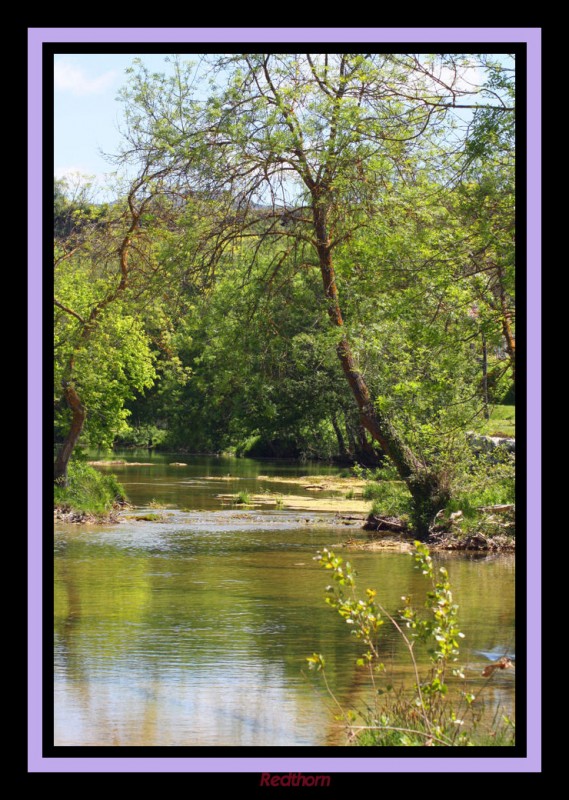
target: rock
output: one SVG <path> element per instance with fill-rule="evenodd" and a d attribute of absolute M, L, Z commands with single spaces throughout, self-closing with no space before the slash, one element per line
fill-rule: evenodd
<path fill-rule="evenodd" d="M 498 447 L 504 447 L 507 452 L 511 453 L 515 453 L 515 439 L 504 437 L 493 437 L 484 435 L 469 431 L 466 435 L 469 442 L 470 446 L 474 453 L 490 453 Z"/>

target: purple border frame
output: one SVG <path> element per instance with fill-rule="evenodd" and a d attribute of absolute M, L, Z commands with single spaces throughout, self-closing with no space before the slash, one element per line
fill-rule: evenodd
<path fill-rule="evenodd" d="M 541 662 L 540 655 L 541 633 L 541 441 L 540 436 L 541 402 L 540 380 L 541 369 L 541 28 L 248 28 L 28 28 L 28 217 L 29 221 L 28 370 L 29 389 L 28 408 L 28 485 L 29 489 L 28 570 L 28 772 L 304 772 L 321 774 L 339 772 L 541 772 Z M 395 758 L 305 757 L 135 758 L 42 758 L 41 689 L 42 639 L 41 462 L 38 443 L 42 441 L 41 411 L 42 381 L 41 346 L 42 293 L 41 272 L 42 257 L 41 216 L 42 44 L 46 42 L 64 43 L 103 42 L 232 42 L 245 40 L 252 42 L 306 41 L 379 42 L 526 42 L 528 58 L 528 111 L 527 132 L 528 154 L 528 273 L 527 294 L 528 434 L 527 448 L 528 470 L 527 614 L 528 637 L 527 658 L 527 702 L 528 752 L 526 758 Z"/>

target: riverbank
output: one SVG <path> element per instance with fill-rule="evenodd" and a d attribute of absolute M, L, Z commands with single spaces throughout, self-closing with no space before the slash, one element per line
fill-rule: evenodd
<path fill-rule="evenodd" d="M 62 522 L 89 523 L 116 522 L 119 511 L 127 506 L 126 496 L 123 488 L 114 475 L 103 473 L 83 461 L 71 461 L 68 466 L 66 479 L 54 484 L 54 518 Z"/>
<path fill-rule="evenodd" d="M 316 563 L 315 556 L 326 547 L 353 564 L 361 590 L 376 588 L 382 605 L 393 614 L 400 608 L 402 594 L 420 598 L 427 585 L 403 544 L 382 552 L 352 552 L 339 546 L 350 538 L 367 543 L 369 534 L 361 529 L 363 522 L 331 514 L 231 507 L 189 511 L 151 503 L 157 484 L 146 484 L 143 496 L 139 482 L 131 484 L 137 507 L 123 511 L 118 525 L 57 524 L 54 542 L 55 706 L 54 739 L 62 745 L 178 746 L 191 740 L 195 745 L 324 746 L 344 745 L 334 711 L 322 701 L 320 680 L 307 669 L 307 656 L 323 651 L 327 676 L 345 707 L 364 706 L 369 699 L 364 672 L 354 662 L 363 650 L 340 617 L 323 602 L 331 575 Z M 486 683 L 480 672 L 494 661 L 483 652 L 510 653 L 515 621 L 514 592 L 515 562 L 512 556 L 480 558 L 452 554 L 436 563 L 448 566 L 460 607 L 461 629 L 467 634 L 462 659 L 473 695 Z M 396 644 L 392 627 L 385 624 L 380 633 L 387 673 L 376 677 L 379 689 L 388 685 L 414 685 L 407 651 Z M 515 670 L 503 670 L 492 683 L 491 703 L 512 718 Z M 189 484 L 185 502 L 198 508 L 204 485 Z M 420 669 L 428 669 L 428 654 L 420 649 Z M 87 695 L 98 700 L 86 706 L 82 699 Z M 199 706 L 200 714 L 188 713 Z"/>
<path fill-rule="evenodd" d="M 484 536 L 482 534 L 460 535 L 450 531 L 446 536 L 442 537 L 434 535 L 430 535 L 425 542 L 431 551 L 480 552 L 515 552 L 515 537 L 499 534 L 492 536 Z M 376 552 L 386 550 L 406 552 L 413 552 L 414 537 L 412 533 L 404 535 L 394 536 L 386 534 L 380 538 L 373 538 L 366 541 L 352 538 L 343 543 L 341 547 L 348 550 Z"/>
<path fill-rule="evenodd" d="M 128 503 L 123 502 L 114 506 L 108 511 L 96 513 L 86 510 L 74 508 L 67 505 L 54 505 L 54 522 L 56 521 L 67 524 L 118 524 L 121 520 L 121 512 L 130 507 Z"/>
<path fill-rule="evenodd" d="M 277 530 L 285 517 L 296 526 L 323 526 L 353 530 L 352 535 L 343 542 L 339 542 L 334 546 L 347 550 L 376 552 L 381 551 L 412 552 L 415 535 L 411 529 L 398 534 L 387 531 L 364 531 L 368 515 L 362 513 L 319 511 L 315 508 L 309 510 L 303 508 L 303 514 L 293 516 L 290 512 L 298 509 L 289 508 L 285 511 L 269 507 L 269 500 L 255 509 L 230 505 L 219 511 L 190 512 L 156 507 L 133 507 L 126 504 L 118 505 L 107 514 L 97 514 L 60 507 L 54 508 L 54 521 L 65 524 L 84 525 L 119 525 L 123 523 L 152 523 L 194 526 L 209 521 L 225 525 L 237 521 L 242 524 L 263 527 L 267 525 Z M 466 533 L 456 528 L 448 531 L 437 530 L 430 535 L 426 542 L 432 551 L 447 551 L 470 552 L 474 551 L 501 552 L 515 552 L 515 537 L 501 533 Z"/>
<path fill-rule="evenodd" d="M 346 549 L 368 550 L 405 549 L 411 546 L 415 538 L 407 516 L 397 509 L 397 499 L 405 487 L 399 480 L 365 480 L 362 476 L 314 475 L 236 475 L 232 469 L 224 474 L 187 473 L 183 470 L 192 466 L 181 462 L 171 462 L 166 466 L 177 468 L 173 485 L 182 487 L 182 494 L 172 498 L 175 502 L 134 502 L 126 514 L 126 506 L 116 501 L 104 509 L 88 507 L 85 503 L 77 507 L 73 502 L 55 503 L 54 519 L 62 523 L 94 525 L 134 521 L 138 523 L 167 522 L 170 515 L 162 513 L 167 509 L 206 515 L 222 513 L 267 516 L 275 512 L 275 518 L 283 513 L 305 515 L 311 524 L 316 520 L 327 525 L 349 528 L 358 532 L 357 539 L 345 541 Z M 502 505 L 444 513 L 439 514 L 427 542 L 432 549 L 464 551 L 511 551 L 515 549 L 515 509 L 513 505 Z M 105 469 L 100 471 L 92 466 L 147 467 L 143 462 L 127 462 L 121 459 L 113 462 L 90 462 L 89 479 L 94 472 L 103 480 L 117 480 Z M 202 486 L 207 498 L 206 505 L 185 504 L 185 486 L 196 488 Z M 372 505 L 369 497 L 375 497 L 376 489 L 381 493 Z"/>

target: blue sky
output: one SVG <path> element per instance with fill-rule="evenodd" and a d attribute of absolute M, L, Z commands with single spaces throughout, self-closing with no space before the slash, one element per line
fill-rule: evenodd
<path fill-rule="evenodd" d="M 113 168 L 104 158 L 100 151 L 113 153 L 118 150 L 121 140 L 119 129 L 123 106 L 116 99 L 120 89 L 127 81 L 126 70 L 138 55 L 152 72 L 167 72 L 170 65 L 165 60 L 168 54 L 55 54 L 54 61 L 55 76 L 54 95 L 54 173 L 57 178 L 77 174 L 94 177 L 95 185 L 105 185 L 105 175 L 113 172 Z M 188 55 L 187 60 L 197 60 L 200 56 Z"/>
<path fill-rule="evenodd" d="M 100 154 L 100 150 L 111 152 L 117 151 L 120 141 L 119 125 L 121 118 L 121 103 L 116 100 L 119 89 L 126 83 L 126 71 L 138 54 L 74 54 L 56 55 L 54 59 L 55 78 L 54 95 L 54 172 L 57 177 L 77 173 L 93 176 L 99 181 L 113 169 Z M 167 71 L 169 65 L 164 60 L 167 54 L 140 54 L 144 62 L 152 71 Z"/>

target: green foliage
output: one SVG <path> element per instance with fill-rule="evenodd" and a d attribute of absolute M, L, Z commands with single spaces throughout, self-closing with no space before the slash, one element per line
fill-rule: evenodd
<path fill-rule="evenodd" d="M 99 325 L 83 343 L 77 341 L 67 319 L 57 318 L 55 332 L 55 343 L 57 358 L 55 366 L 55 386 L 57 391 L 64 380 L 71 378 L 87 411 L 87 416 L 83 436 L 84 443 L 95 446 L 111 446 L 116 437 L 127 434 L 129 430 L 127 419 L 130 413 L 125 406 L 127 400 L 151 385 L 155 379 L 154 356 L 141 322 L 127 313 L 121 303 L 116 303 L 102 315 Z M 62 435 L 69 425 L 70 411 L 58 401 L 55 427 Z M 60 296 L 67 295 L 58 281 Z M 73 368 L 70 376 L 69 366 L 72 361 Z"/>
<path fill-rule="evenodd" d="M 390 463 L 387 463 L 382 466 L 374 468 L 365 468 L 358 464 L 354 465 L 349 473 L 346 474 L 345 477 L 353 476 L 367 481 L 391 481 L 398 480 L 399 476 L 394 465 Z"/>
<path fill-rule="evenodd" d="M 477 430 L 483 434 L 493 436 L 499 436 L 515 438 L 515 432 L 516 428 L 515 421 L 515 405 L 496 405 L 491 407 L 490 412 L 490 419 L 482 422 L 477 426 Z"/>
<path fill-rule="evenodd" d="M 430 643 L 431 649 L 431 659 L 434 665 L 434 674 L 429 684 L 422 685 L 422 692 L 432 694 L 437 691 L 446 695 L 447 689 L 444 683 L 445 671 L 449 661 L 456 661 L 459 654 L 459 638 L 465 638 L 458 626 L 458 605 L 454 603 L 447 569 L 440 567 L 436 576 L 428 547 L 420 542 L 415 542 L 417 565 L 432 584 L 432 590 L 427 592 L 425 605 L 433 615 L 426 618 L 420 618 L 412 606 L 410 597 L 405 597 L 405 606 L 401 613 L 402 617 L 414 636 Z M 456 674 L 463 677 L 460 669 Z"/>
<path fill-rule="evenodd" d="M 261 448 L 261 437 L 258 433 L 247 437 L 243 440 L 238 442 L 235 447 L 235 454 L 239 457 L 253 457 L 255 456 L 250 454 L 253 454 Z"/>
<path fill-rule="evenodd" d="M 138 448 L 143 447 L 153 448 L 160 447 L 167 439 L 167 431 L 151 423 L 146 424 L 131 425 L 128 430 L 119 435 L 117 434 L 115 438 L 115 443 L 119 446 L 134 447 Z"/>
<path fill-rule="evenodd" d="M 409 517 L 412 513 L 413 509 L 412 498 L 408 489 L 404 482 L 400 481 L 393 481 L 383 480 L 378 482 L 368 483 L 363 487 L 363 498 L 366 500 L 372 500 L 371 513 L 377 516 L 388 515 L 386 516 Z"/>
<path fill-rule="evenodd" d="M 81 461 L 70 461 L 68 469 L 68 485 L 64 487 L 54 484 L 54 505 L 66 511 L 76 511 L 98 515 L 108 513 L 117 503 L 125 500 L 125 494 L 124 490 L 114 475 L 101 472 Z"/>
<path fill-rule="evenodd" d="M 106 210 L 97 216 L 94 211 L 84 218 L 79 235 L 75 232 L 54 242 L 54 291 L 56 300 L 54 311 L 54 396 L 56 437 L 64 439 L 69 429 L 71 413 L 64 400 L 64 385 L 72 384 L 86 412 L 86 419 L 82 433 L 84 445 L 110 446 L 116 437 L 127 433 L 129 412 L 125 405 L 128 400 L 152 385 L 156 377 L 155 357 L 136 302 L 127 290 L 128 284 L 120 268 L 120 259 L 117 253 L 121 245 L 121 232 L 124 228 L 122 203 L 117 203 L 111 212 Z"/>
<path fill-rule="evenodd" d="M 136 59 L 123 92 L 125 143 L 118 162 L 138 171 L 128 196 L 100 210 L 83 195 L 56 184 L 54 199 L 58 224 L 56 255 L 56 432 L 60 439 L 69 427 L 70 413 L 62 401 L 61 381 L 71 381 L 88 411 L 81 441 L 91 444 L 133 443 L 196 452 L 234 451 L 253 456 L 350 459 L 372 464 L 377 458 L 336 354 L 340 335 L 345 336 L 377 410 L 413 455 L 412 464 L 427 467 L 436 491 L 459 484 L 468 458 L 465 432 L 481 419 L 484 396 L 504 400 L 513 384 L 514 366 L 506 338 L 515 334 L 514 294 L 513 113 L 503 108 L 514 100 L 513 74 L 500 60 L 479 54 L 489 84 L 479 90 L 488 107 L 496 94 L 505 101 L 475 112 L 469 137 L 456 128 L 451 107 L 463 90 L 428 77 L 442 68 L 457 76 L 471 63 L 460 55 L 342 54 L 314 55 L 260 54 L 211 55 L 203 102 L 196 99 L 202 68 L 174 56 L 170 75 L 152 73 Z M 343 325 L 330 326 L 328 297 L 324 296 L 314 211 L 324 211 Z M 128 287 L 124 284 L 118 258 L 134 209 L 142 212 L 129 244 Z M 429 525 L 435 504 L 415 493 L 416 519 Z M 394 467 L 364 476 L 369 480 L 394 480 Z M 403 508 L 405 498 L 381 496 L 376 500 Z M 418 95 L 402 99 L 401 86 L 410 83 Z M 399 473 L 414 486 L 400 463 Z"/>
<path fill-rule="evenodd" d="M 250 493 L 245 490 L 241 490 L 236 494 L 234 501 L 233 501 L 235 505 L 251 505 L 251 497 Z"/>
<path fill-rule="evenodd" d="M 153 414 L 162 420 L 168 435 L 163 447 L 198 452 L 234 451 L 238 454 L 252 457 L 329 458 L 337 453 L 338 444 L 331 421 L 331 412 L 336 412 L 340 424 L 344 429 L 344 412 L 339 404 L 350 404 L 334 354 L 329 352 L 320 332 L 327 322 L 318 307 L 317 296 L 320 287 L 313 279 L 293 278 L 283 286 L 279 297 L 269 294 L 261 279 L 276 253 L 259 254 L 255 270 L 250 267 L 251 248 L 245 244 L 228 265 L 219 265 L 215 286 L 194 300 L 194 313 L 186 321 L 185 340 L 179 350 L 182 359 L 191 370 L 191 379 L 175 391 L 152 395 Z M 140 418 L 148 404 L 144 398 L 131 406 L 134 416 Z M 283 279 L 295 269 L 293 259 L 282 264 Z M 251 274 L 252 284 L 245 281 L 247 269 Z"/>
<path fill-rule="evenodd" d="M 140 61 L 130 70 L 130 84 L 123 93 L 128 141 L 124 151 L 144 162 L 149 157 L 175 180 L 181 175 L 199 188 L 181 224 L 186 230 L 182 256 L 207 275 L 207 296 L 194 298 L 200 307 L 188 357 L 194 376 L 182 394 L 186 415 L 169 407 L 169 443 L 200 451 L 239 446 L 239 451 L 270 455 L 358 455 L 354 406 L 335 356 L 339 333 L 329 327 L 314 246 L 310 168 L 325 178 L 317 201 L 326 207 L 346 333 L 376 402 L 422 461 L 448 473 L 463 443 L 459 434 L 480 408 L 480 363 L 472 344 L 484 334 L 495 350 L 501 327 L 493 293 L 485 297 L 483 284 L 467 270 L 479 243 L 484 253 L 508 205 L 507 187 L 490 185 L 491 169 L 484 173 L 485 188 L 474 176 L 474 165 L 496 152 L 488 121 L 480 118 L 476 135 L 484 150 L 471 148 L 469 182 L 453 183 L 453 171 L 465 166 L 448 153 L 447 122 L 442 110 L 429 127 L 428 106 L 444 88 L 439 81 L 417 103 L 400 101 L 399 82 L 420 80 L 443 64 L 458 75 L 466 63 L 458 56 L 426 58 L 420 68 L 412 56 L 336 54 L 326 57 L 249 54 L 212 58 L 211 69 L 221 77 L 209 85 L 207 101 L 201 106 L 190 99 L 198 77 L 192 64 L 173 58 L 171 75 L 152 75 Z M 285 216 L 279 198 L 284 174 L 295 211 Z M 490 73 L 505 94 L 509 90 L 498 64 L 491 63 Z M 501 110 L 492 117 L 506 138 L 512 121 L 499 122 Z M 497 191 L 504 201 L 496 214 L 491 203 Z M 472 242 L 473 223 L 480 242 Z M 325 90 L 337 83 L 342 92 Z M 248 443 L 258 436 L 253 452 Z"/>
<path fill-rule="evenodd" d="M 83 176 L 77 175 L 76 179 L 68 178 L 54 179 L 54 236 L 57 241 L 73 240 L 75 244 L 86 238 L 89 234 L 89 229 L 95 226 L 102 227 L 109 212 L 108 204 L 95 204 L 90 201 L 89 196 L 92 183 Z"/>
<path fill-rule="evenodd" d="M 447 679 L 449 670 L 454 681 L 463 684 L 465 680 L 463 669 L 457 665 L 460 639 L 465 638 L 458 624 L 458 606 L 454 601 L 448 571 L 442 566 L 436 571 L 428 547 L 415 541 L 414 560 L 428 584 L 423 611 L 419 611 L 409 596 L 403 597 L 404 605 L 395 619 L 378 601 L 376 590 L 367 588 L 363 599 L 356 594 L 355 573 L 351 564 L 327 549 L 318 554 L 316 560 L 331 573 L 333 583 L 326 587 L 326 603 L 336 610 L 350 628 L 350 634 L 363 643 L 365 649 L 356 662 L 357 666 L 366 670 L 372 702 L 364 712 L 343 708 L 331 691 L 326 679 L 325 660 L 321 654 L 314 653 L 306 659 L 310 669 L 320 673 L 346 724 L 349 741 L 360 746 L 470 746 L 478 744 L 513 745 L 515 728 L 506 717 L 495 717 L 490 731 L 485 730 L 481 722 L 481 699 L 467 690 L 450 692 Z M 407 648 L 416 682 L 412 691 L 395 691 L 389 681 L 379 687 L 379 678 L 387 670 L 380 658 L 380 638 L 382 626 L 387 622 L 394 627 Z M 422 676 L 415 653 L 416 642 L 425 642 L 430 656 L 430 669 Z"/>
<path fill-rule="evenodd" d="M 468 469 L 463 472 L 457 484 L 456 493 L 449 506 L 449 510 L 463 510 L 466 514 L 468 509 L 474 509 L 478 506 L 515 503 L 515 454 L 508 452 L 505 447 L 498 447 L 488 453 L 480 453 L 477 458 L 472 458 Z"/>

